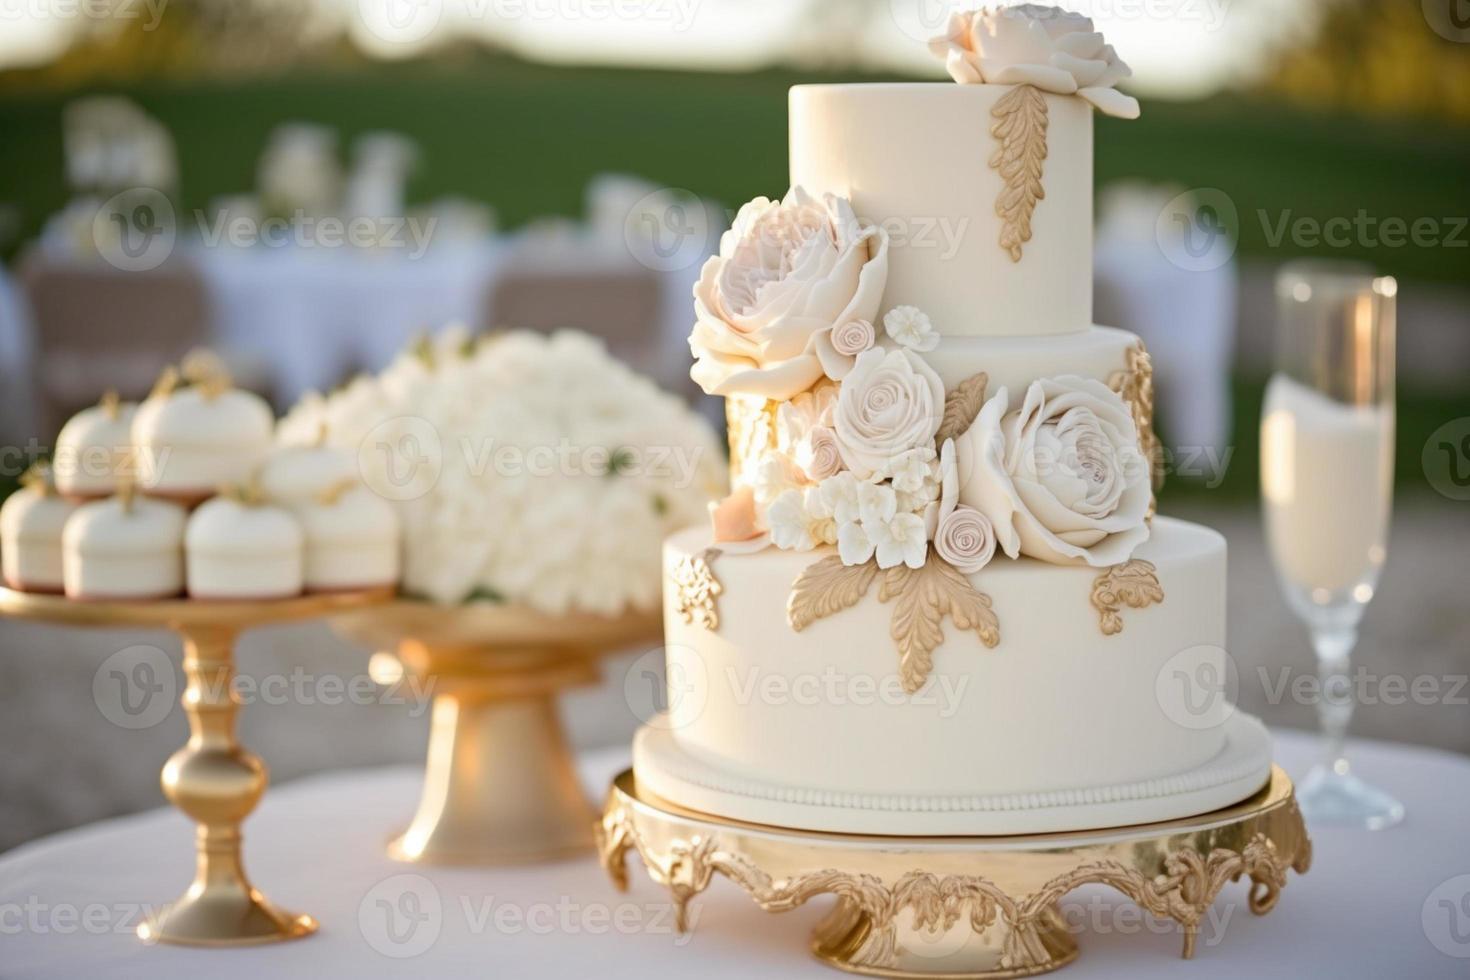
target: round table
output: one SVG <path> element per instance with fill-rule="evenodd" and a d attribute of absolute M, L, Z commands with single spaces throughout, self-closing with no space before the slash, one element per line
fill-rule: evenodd
<path fill-rule="evenodd" d="M 422 773 L 412 767 L 333 772 L 277 787 L 245 826 L 247 859 L 281 902 L 313 912 L 322 930 L 308 939 L 258 947 L 209 949 L 140 944 L 131 931 L 150 903 L 168 899 L 191 874 L 192 855 L 178 840 L 188 823 L 176 812 L 161 810 L 118 819 L 34 841 L 0 857 L 0 973 L 7 977 L 257 978 L 487 977 L 719 978 L 840 976 L 807 956 L 806 937 L 824 909 L 807 906 L 779 916 L 760 912 L 735 885 L 720 879 L 690 907 L 692 935 L 677 935 L 668 896 L 631 863 L 632 890 L 620 895 L 591 858 L 508 869 L 403 868 L 384 857 L 382 844 L 412 814 Z M 1180 961 L 1177 925 L 1149 920 L 1110 890 L 1085 887 L 1062 903 L 1068 919 L 1079 931 L 1084 956 L 1062 976 L 1211 978 L 1329 976 L 1443 978 L 1470 976 L 1470 758 L 1383 742 L 1356 742 L 1351 752 L 1363 774 L 1405 802 L 1409 813 L 1403 826 L 1379 833 L 1312 828 L 1316 857 L 1308 875 L 1290 877 L 1277 909 L 1261 919 L 1248 914 L 1245 884 L 1227 885 L 1202 931 L 1195 960 Z M 628 754 L 619 748 L 584 755 L 581 770 L 589 791 L 599 797 Z M 1277 762 L 1298 778 L 1312 759 L 1315 741 L 1304 734 L 1277 732 Z"/>

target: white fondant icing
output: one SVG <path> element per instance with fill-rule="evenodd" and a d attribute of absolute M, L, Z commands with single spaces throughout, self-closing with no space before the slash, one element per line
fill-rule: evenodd
<path fill-rule="evenodd" d="M 995 210 L 1003 179 L 987 164 L 996 148 L 991 110 L 1012 86 L 944 83 L 797 85 L 790 92 L 790 177 L 792 185 L 848 197 L 859 217 L 883 227 L 888 232 L 888 273 L 881 313 L 908 303 L 922 308 L 943 337 L 1041 335 L 1083 332 L 1092 322 L 1092 106 L 1076 96 L 1048 94 L 1047 154 L 1042 179 L 1045 195 L 1031 216 L 1032 237 L 1018 263 L 1000 247 L 1001 219 Z"/>
<path fill-rule="evenodd" d="M 860 602 L 795 633 L 786 620 L 785 601 L 799 572 L 832 549 L 719 556 L 711 566 L 722 587 L 718 630 L 682 622 L 670 589 L 665 624 L 670 681 L 668 726 L 686 756 L 732 777 L 849 796 L 943 797 L 1004 796 L 1074 791 L 1081 787 L 1144 784 L 1206 765 L 1223 750 L 1230 707 L 1220 700 L 1185 718 L 1157 692 L 1173 670 L 1224 673 L 1225 543 L 1217 533 L 1195 525 L 1157 517 L 1153 534 L 1137 555 L 1154 563 L 1166 597 L 1161 604 L 1125 613 L 1126 629 L 1105 637 L 1089 598 L 1098 570 L 999 558 L 969 579 L 990 597 L 1000 624 L 1000 644 L 991 650 L 946 619 L 929 682 L 912 698 L 901 693 L 898 653 L 889 634 L 895 604 L 877 600 L 878 582 Z M 666 543 L 669 566 L 705 545 L 708 532 L 693 528 Z"/>
<path fill-rule="evenodd" d="M 752 822 L 819 831 L 907 836 L 1024 834 L 1085 830 L 1175 819 L 1229 806 L 1259 789 L 1270 776 L 1271 756 L 1269 733 L 1256 718 L 1236 713 L 1225 725 L 1226 739 L 1219 753 L 1197 767 L 1147 780 L 1036 793 L 937 795 L 859 794 L 802 786 L 782 785 L 729 773 L 684 752 L 662 716 L 638 731 L 633 746 L 634 770 L 641 786 L 690 808 Z"/>
<path fill-rule="evenodd" d="M 362 486 L 344 493 L 331 503 L 310 499 L 294 508 L 305 537 L 305 586 L 308 591 L 335 591 L 387 585 L 398 582 L 400 567 L 400 539 L 397 515 L 391 505 Z"/>

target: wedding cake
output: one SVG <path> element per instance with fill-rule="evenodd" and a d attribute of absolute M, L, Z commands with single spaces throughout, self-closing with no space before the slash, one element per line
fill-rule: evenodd
<path fill-rule="evenodd" d="M 1092 110 L 1135 118 L 1138 104 L 1112 86 L 1129 72 L 1086 17 L 1032 5 L 956 15 L 932 45 L 953 82 L 798 86 L 790 91 L 790 191 L 780 202 L 759 198 L 744 206 L 695 286 L 694 379 L 727 402 L 733 493 L 712 509 L 713 525 L 677 533 L 665 545 L 668 706 L 635 737 L 635 775 L 641 787 L 685 807 L 746 821 L 824 831 L 904 835 L 1033 833 L 1142 823 L 1206 812 L 1251 796 L 1270 776 L 1267 732 L 1226 701 L 1225 540 L 1214 531 L 1153 513 L 1159 477 L 1150 359 L 1136 335 L 1092 323 Z"/>

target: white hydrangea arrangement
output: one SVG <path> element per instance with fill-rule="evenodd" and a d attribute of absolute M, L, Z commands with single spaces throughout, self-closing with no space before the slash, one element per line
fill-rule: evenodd
<path fill-rule="evenodd" d="M 474 339 L 464 329 L 450 328 L 404 352 L 378 376 L 361 376 L 331 396 L 309 395 L 280 423 L 278 439 L 285 444 L 309 444 L 321 439 L 356 456 L 367 484 L 395 503 L 404 528 L 404 592 L 448 605 L 473 600 L 518 602 L 550 614 L 578 611 L 610 615 L 656 607 L 661 590 L 661 541 L 670 533 L 704 518 L 708 501 L 724 492 L 725 464 L 711 428 L 679 399 L 612 358 L 597 339 L 571 330 L 547 335 L 519 331 Z"/>

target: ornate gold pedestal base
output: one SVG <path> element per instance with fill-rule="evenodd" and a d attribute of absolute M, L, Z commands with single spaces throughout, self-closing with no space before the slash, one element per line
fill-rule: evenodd
<path fill-rule="evenodd" d="M 598 834 L 602 862 L 619 888 L 627 887 L 626 853 L 636 850 L 651 877 L 673 893 L 682 932 L 685 906 L 720 873 L 742 886 L 765 911 L 788 911 L 821 894 L 837 895 L 837 905 L 815 930 L 811 950 L 824 962 L 847 971 L 885 977 L 1023 977 L 1055 970 L 1078 956 L 1077 942 L 1057 902 L 1080 885 L 1098 883 L 1114 887 L 1153 915 L 1174 920 L 1183 928 L 1183 957 L 1193 957 L 1200 923 L 1225 885 L 1244 876 L 1250 878 L 1249 907 L 1258 916 L 1274 908 L 1289 867 L 1303 874 L 1310 865 L 1311 845 L 1285 773 L 1274 768 L 1268 785 L 1250 799 L 1221 811 L 1171 822 L 1077 833 L 1011 837 L 899 838 L 812 833 L 741 823 L 691 811 L 640 791 L 630 771 L 618 776 L 609 792 Z"/>
<path fill-rule="evenodd" d="M 67 625 L 119 628 L 170 628 L 182 638 L 187 686 L 181 701 L 190 724 L 189 742 L 166 762 L 160 779 L 167 798 L 196 823 L 196 874 L 184 896 L 138 928 L 139 938 L 149 941 L 210 946 L 249 945 L 307 936 L 318 928 L 313 917 L 275 909 L 250 883 L 242 865 L 240 825 L 263 797 L 269 778 L 264 763 L 237 742 L 235 726 L 239 705 L 234 685 L 234 645 L 239 634 L 250 627 L 327 615 L 387 600 L 389 591 L 302 597 L 277 601 L 220 602 L 184 599 L 152 602 L 85 602 L 0 589 L 0 614 Z"/>
<path fill-rule="evenodd" d="M 565 689 L 598 681 L 598 656 L 604 652 L 659 637 L 658 615 L 548 617 L 520 607 L 478 604 L 453 608 L 403 601 L 337 620 L 338 631 L 370 646 L 391 648 L 404 669 L 418 676 L 433 699 L 430 741 L 420 804 L 408 829 L 388 844 L 388 855 L 398 861 L 453 865 L 490 865 L 551 860 L 593 849 L 596 811 L 584 796 L 557 713 L 556 696 Z"/>

